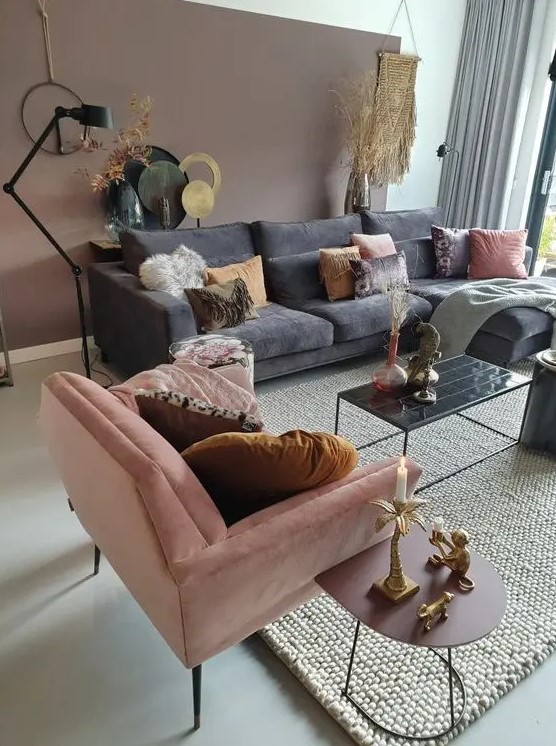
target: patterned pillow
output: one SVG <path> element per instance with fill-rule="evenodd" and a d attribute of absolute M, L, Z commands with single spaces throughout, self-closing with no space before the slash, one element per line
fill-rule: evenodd
<path fill-rule="evenodd" d="M 409 288 L 409 282 L 405 254 L 402 252 L 371 260 L 349 260 L 355 279 L 355 299 L 365 298 L 371 295 L 385 292 L 395 286 Z"/>
<path fill-rule="evenodd" d="M 138 389 L 135 393 L 135 399 L 141 416 L 175 448 L 181 452 L 191 445 L 214 435 L 231 432 L 260 432 L 263 428 L 263 423 L 256 417 L 246 412 L 213 405 L 206 401 L 177 392 L 152 389 Z"/>
<path fill-rule="evenodd" d="M 466 277 L 470 258 L 470 248 L 469 231 L 465 229 L 452 229 L 431 225 L 431 234 L 436 257 L 436 274 L 437 278 L 460 277 Z"/>
<path fill-rule="evenodd" d="M 259 318 L 256 311 L 244 280 L 237 278 L 220 284 L 214 284 L 198 289 L 185 289 L 186 294 L 195 314 L 199 327 L 206 332 L 238 326 L 248 319 Z"/>

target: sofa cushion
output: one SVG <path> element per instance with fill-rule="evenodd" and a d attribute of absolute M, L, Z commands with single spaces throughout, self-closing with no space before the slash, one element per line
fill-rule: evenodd
<path fill-rule="evenodd" d="M 428 278 L 434 278 L 436 275 L 436 257 L 431 236 L 413 239 L 409 239 L 396 242 L 396 249 L 405 253 L 409 279 Z"/>
<path fill-rule="evenodd" d="M 193 309 L 199 328 L 205 332 L 217 331 L 223 328 L 234 328 L 242 324 L 247 320 L 259 318 L 245 281 L 239 277 L 220 284 L 214 284 L 199 288 L 186 288 L 185 293 Z"/>
<path fill-rule="evenodd" d="M 326 433 L 312 433 L 295 429 L 278 436 L 265 433 L 248 434 L 232 433 L 215 436 L 191 446 L 181 455 L 210 494 L 228 525 L 264 508 L 304 491 L 316 488 L 347 477 L 357 465 L 359 457 L 356 449 L 350 442 L 339 436 Z"/>
<path fill-rule="evenodd" d="M 300 352 L 323 348 L 333 344 L 333 328 L 332 324 L 321 318 L 275 304 L 271 304 L 258 310 L 259 318 L 233 328 L 219 330 L 219 334 L 226 336 L 231 336 L 248 341 L 253 347 L 255 360 L 265 359 Z"/>
<path fill-rule="evenodd" d="M 470 259 L 468 273 L 469 279 L 486 279 L 499 278 L 527 279 L 528 274 L 524 264 L 527 230 L 504 230 L 470 229 L 469 236 Z"/>
<path fill-rule="evenodd" d="M 146 421 L 179 452 L 200 441 L 215 435 L 228 432 L 260 432 L 263 428 L 263 422 L 245 411 L 216 406 L 205 400 L 192 397 L 178 392 L 153 389 L 139 389 L 134 393 L 140 416 Z"/>
<path fill-rule="evenodd" d="M 434 309 L 449 295 L 456 290 L 469 284 L 472 281 L 462 278 L 449 278 L 445 279 L 425 279 L 413 280 L 410 285 L 410 291 L 414 294 L 424 298 L 431 304 Z"/>
<path fill-rule="evenodd" d="M 352 246 L 341 247 L 322 249 L 319 252 L 319 270 L 321 279 L 324 284 L 329 301 L 334 301 L 347 298 L 353 298 L 355 293 L 354 278 L 351 265 L 349 260 L 356 260 L 361 261 L 360 257 L 359 248 Z"/>
<path fill-rule="evenodd" d="M 314 220 L 303 222 L 282 223 L 263 221 L 257 221 L 251 225 L 253 241 L 257 251 L 265 260 L 271 257 L 300 254 L 325 248 L 346 246 L 350 245 L 350 233 L 361 233 L 361 218 L 359 214 L 352 214 L 335 218 Z"/>
<path fill-rule="evenodd" d="M 509 340 L 515 341 L 545 333 L 550 333 L 553 327 L 554 319 L 547 313 L 537 308 L 525 307 L 513 307 L 500 312 L 489 318 L 481 328 L 481 331 Z"/>
<path fill-rule="evenodd" d="M 294 306 L 305 300 L 326 297 L 325 291 L 319 277 L 319 250 L 299 254 L 271 258 L 265 261 L 265 276 L 269 285 L 273 300 L 287 306 Z"/>
<path fill-rule="evenodd" d="M 260 307 L 268 304 L 264 280 L 262 261 L 261 256 L 255 256 L 241 263 L 234 263 L 219 267 L 211 267 L 204 270 L 204 277 L 207 285 L 223 283 L 231 279 L 241 278 L 245 283 L 255 307 Z"/>
<path fill-rule="evenodd" d="M 226 263 L 239 262 L 249 258 L 255 254 L 249 225 L 245 223 L 235 223 L 213 227 L 182 229 L 163 231 L 143 231 L 131 230 L 120 233 L 124 267 L 130 272 L 138 276 L 140 264 L 148 257 L 158 253 L 170 254 L 181 244 L 198 252 L 211 267 L 215 265 L 208 259 L 217 258 L 226 258 Z"/>
<path fill-rule="evenodd" d="M 363 232 L 370 234 L 380 234 L 389 233 L 395 242 L 413 238 L 430 237 L 432 224 L 444 226 L 444 218 L 442 209 L 438 207 L 430 207 L 413 210 L 405 210 L 381 212 L 362 211 L 361 216 Z"/>
<path fill-rule="evenodd" d="M 322 318 L 332 323 L 334 327 L 334 342 L 344 342 L 386 332 L 390 329 L 390 308 L 386 295 L 378 294 L 366 298 L 353 300 L 342 300 L 331 303 L 327 301 L 318 300 L 306 301 L 301 307 L 305 312 Z M 408 294 L 410 312 L 405 325 L 415 323 L 417 319 L 425 321 L 431 317 L 432 307 L 428 301 L 415 295 Z"/>

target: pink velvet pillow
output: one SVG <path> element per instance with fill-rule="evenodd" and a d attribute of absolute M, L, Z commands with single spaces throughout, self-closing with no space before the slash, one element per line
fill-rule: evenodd
<path fill-rule="evenodd" d="M 470 261 L 468 275 L 469 279 L 489 279 L 496 278 L 527 279 L 528 275 L 524 265 L 525 251 L 525 244 L 527 236 L 527 230 L 503 230 L 471 229 L 469 233 L 470 245 Z"/>
<path fill-rule="evenodd" d="M 350 237 L 353 245 L 359 248 L 362 259 L 370 260 L 396 254 L 396 249 L 392 238 L 389 233 L 374 235 L 352 233 Z"/>

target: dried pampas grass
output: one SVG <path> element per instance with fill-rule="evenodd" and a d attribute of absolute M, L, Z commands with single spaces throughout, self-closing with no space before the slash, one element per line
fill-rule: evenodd
<path fill-rule="evenodd" d="M 372 71 L 367 71 L 358 78 L 352 81 L 345 80 L 338 89 L 331 90 L 339 98 L 336 107 L 339 114 L 347 121 L 348 127 L 347 147 L 349 155 L 349 163 L 352 170 L 359 174 L 368 173 L 371 163 L 371 152 L 370 148 L 372 139 L 374 102 L 376 81 L 376 74 Z"/>

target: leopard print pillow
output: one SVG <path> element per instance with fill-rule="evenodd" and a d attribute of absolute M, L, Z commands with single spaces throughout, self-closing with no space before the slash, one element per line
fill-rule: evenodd
<path fill-rule="evenodd" d="M 260 432 L 263 428 L 263 423 L 252 415 L 246 412 L 213 405 L 206 401 L 177 392 L 139 389 L 134 393 L 140 416 L 144 419 L 180 452 L 195 443 L 217 434 L 228 432 Z"/>

